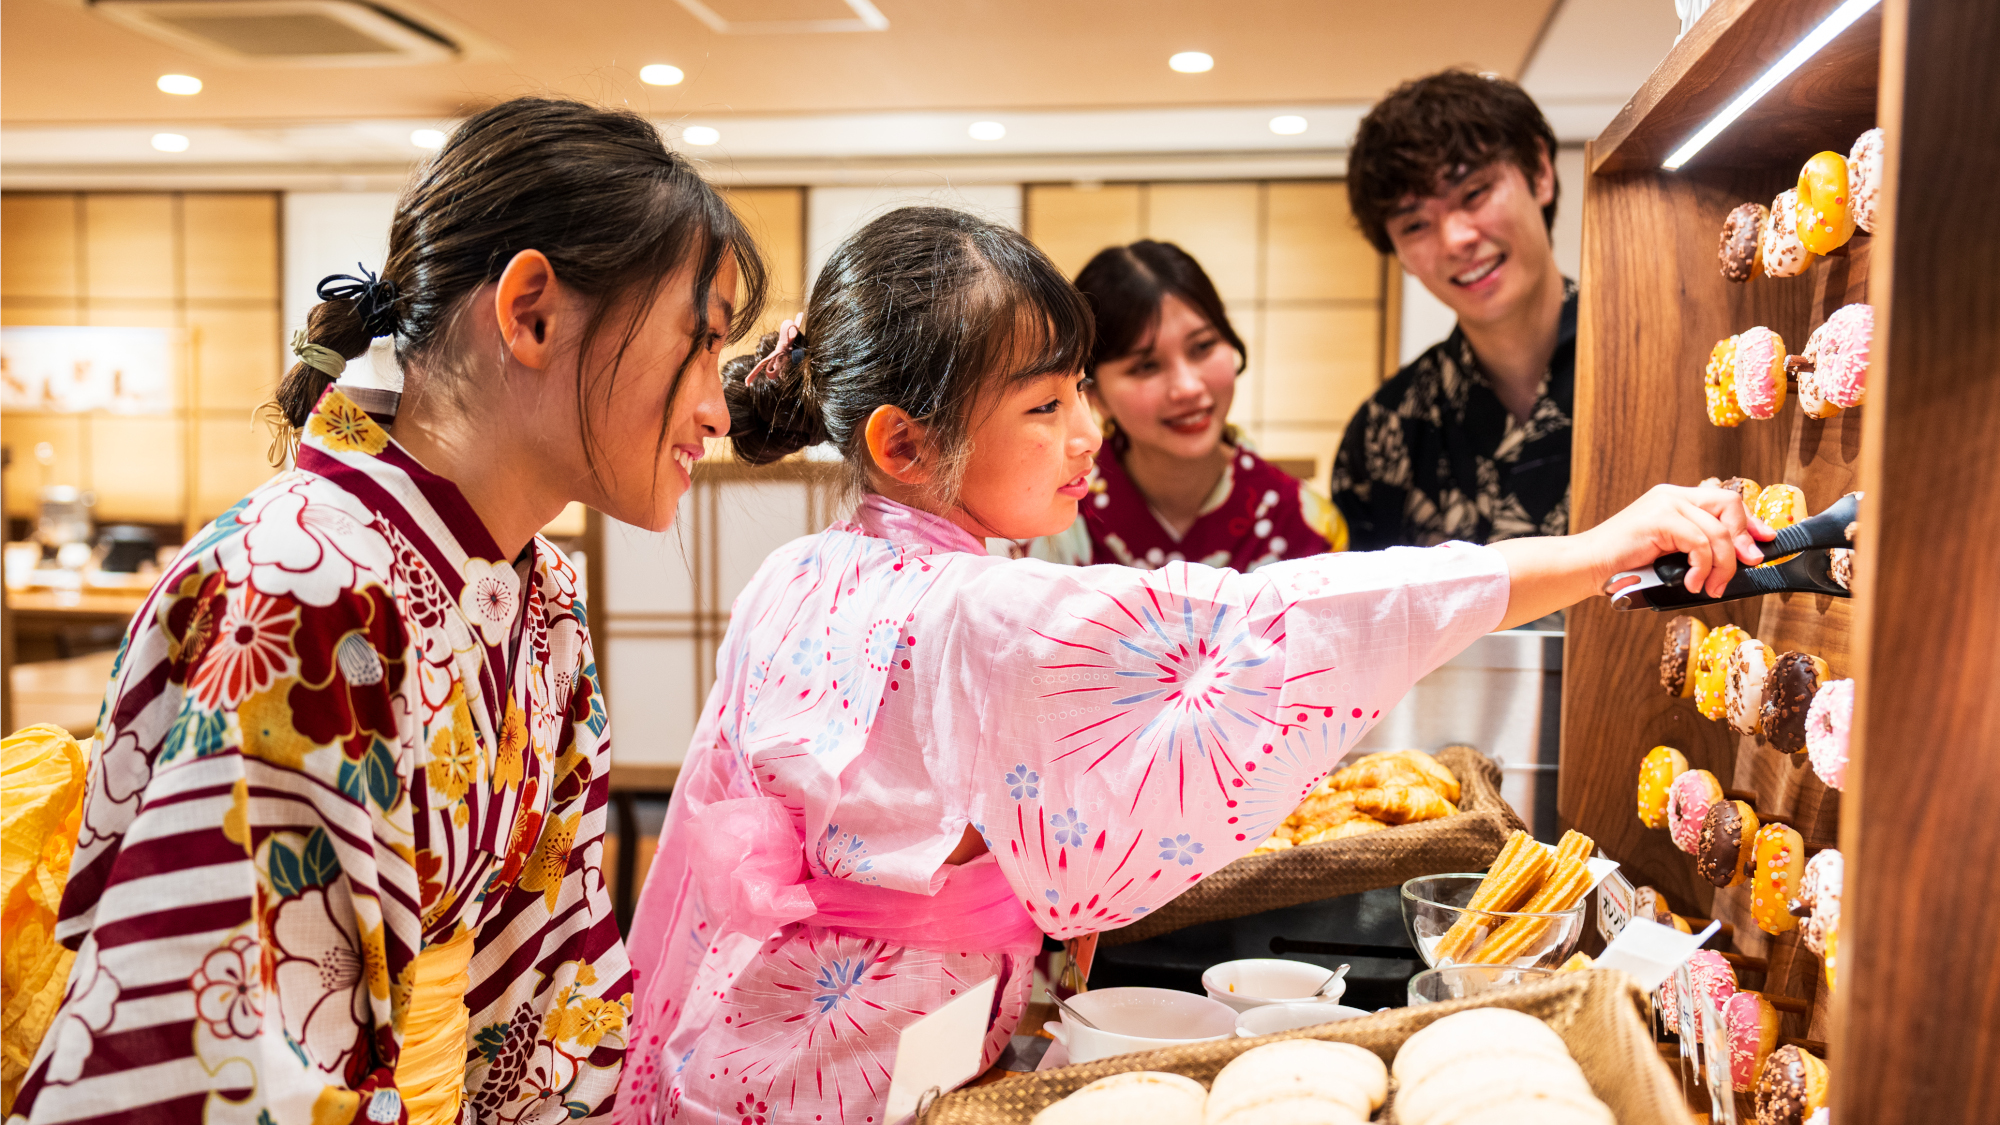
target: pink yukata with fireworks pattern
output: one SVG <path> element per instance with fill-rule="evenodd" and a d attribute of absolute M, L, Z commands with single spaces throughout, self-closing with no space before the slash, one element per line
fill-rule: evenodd
<path fill-rule="evenodd" d="M 1060 939 L 1125 926 L 1260 843 L 1410 685 L 1501 622 L 1510 586 L 1499 553 L 1469 544 L 1321 556 L 1267 565 L 1253 574 L 1181 563 L 1154 570 L 999 559 L 953 523 L 872 495 L 851 519 L 775 551 L 740 596 L 635 919 L 629 948 L 639 976 L 617 1120 L 881 1125 L 900 1029 L 990 976 L 1000 982 L 982 1065 L 996 1058 L 1023 1014 L 1041 932 Z M 983 880 L 1000 891 L 982 912 L 936 911 L 937 924 L 893 931 L 829 924 L 821 889 L 919 904 Z M 812 900 L 780 910 L 758 870 L 812 886 Z M 971 824 L 990 852 L 959 869 L 943 866 Z M 721 810 L 754 811 L 726 823 Z"/>

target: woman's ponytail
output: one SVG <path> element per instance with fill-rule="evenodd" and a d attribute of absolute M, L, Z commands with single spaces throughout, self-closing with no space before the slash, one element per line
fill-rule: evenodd
<path fill-rule="evenodd" d="M 756 352 L 730 360 L 723 368 L 724 391 L 731 418 L 730 434 L 736 457 L 754 465 L 770 464 L 798 450 L 830 440 L 821 410 L 813 400 L 807 375 L 809 349 L 801 337 L 787 341 L 792 345 L 787 357 L 772 357 L 780 336 L 769 332 L 761 338 Z"/>

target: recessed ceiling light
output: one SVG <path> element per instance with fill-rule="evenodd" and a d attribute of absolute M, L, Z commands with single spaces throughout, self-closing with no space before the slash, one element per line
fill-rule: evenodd
<path fill-rule="evenodd" d="M 1211 70 L 1214 64 L 1213 57 L 1206 53 L 1195 51 L 1175 53 L 1168 61 L 1170 68 L 1180 73 L 1202 73 Z"/>
<path fill-rule="evenodd" d="M 669 86 L 680 84 L 684 80 L 685 74 L 680 68 L 665 64 L 651 64 L 641 68 L 639 75 L 642 82 L 652 85 Z"/>
<path fill-rule="evenodd" d="M 427 150 L 437 150 L 442 148 L 447 138 L 443 131 L 435 129 L 416 129 L 410 135 L 410 142 L 416 147 Z"/>
<path fill-rule="evenodd" d="M 972 139 L 982 141 L 998 141 L 1006 136 L 1006 128 L 1003 123 L 995 121 L 976 121 L 969 126 L 968 133 Z"/>
<path fill-rule="evenodd" d="M 151 140 L 151 146 L 158 151 L 172 153 L 177 153 L 187 151 L 190 144 L 189 139 L 184 135 L 169 133 L 154 134 Z"/>
<path fill-rule="evenodd" d="M 1269 128 L 1273 133 L 1281 135 L 1294 135 L 1301 134 L 1307 130 L 1308 122 L 1304 117 L 1296 115 L 1281 115 L 1270 119 Z"/>
<path fill-rule="evenodd" d="M 1677 170 L 1724 130 L 1752 105 L 1863 15 L 1878 4 L 1880 0 L 1846 0 L 1777 62 L 1663 162 L 1662 167 L 1667 170 Z"/>
<path fill-rule="evenodd" d="M 717 129 L 705 126 L 694 125 L 685 127 L 682 133 L 682 140 L 687 144 L 699 146 L 713 145 L 719 142 L 720 134 Z"/>
<path fill-rule="evenodd" d="M 179 74 L 167 74 L 159 77 L 156 83 L 158 89 L 165 93 L 177 95 L 197 95 L 203 88 L 203 82 L 197 77 Z"/>

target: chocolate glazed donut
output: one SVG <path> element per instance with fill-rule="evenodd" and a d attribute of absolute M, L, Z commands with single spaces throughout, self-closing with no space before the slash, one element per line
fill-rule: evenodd
<path fill-rule="evenodd" d="M 1660 683 L 1670 695 L 1681 697 L 1692 695 L 1692 683 L 1690 669 L 1695 647 L 1708 631 L 1703 624 L 1688 615 L 1676 615 L 1667 624 L 1661 659 Z"/>
<path fill-rule="evenodd" d="M 1825 1064 L 1794 1044 L 1782 1045 L 1768 1057 L 1757 1080 L 1755 1095 L 1757 1125 L 1800 1125 L 1825 1102 L 1828 1075 Z"/>
<path fill-rule="evenodd" d="M 1759 826 L 1755 813 L 1746 802 L 1731 800 L 1718 802 L 1711 807 L 1702 825 L 1696 856 L 1696 865 L 1699 874 L 1717 887 L 1729 887 L 1745 879 L 1745 844 L 1753 840 Z"/>
<path fill-rule="evenodd" d="M 1815 655 L 1793 651 L 1782 654 L 1768 676 L 1762 710 L 1763 734 L 1774 748 L 1789 754 L 1802 753 L 1805 748 L 1806 718 L 1813 696 L 1829 674 L 1826 662 Z"/>
<path fill-rule="evenodd" d="M 1729 213 L 1722 228 L 1718 253 L 1722 275 L 1729 281 L 1746 282 L 1761 273 L 1760 246 L 1763 227 L 1768 217 L 1768 208 L 1753 202 L 1745 202 Z"/>

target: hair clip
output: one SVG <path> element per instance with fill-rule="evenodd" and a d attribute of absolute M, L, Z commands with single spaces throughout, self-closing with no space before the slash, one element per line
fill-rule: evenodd
<path fill-rule="evenodd" d="M 309 341 L 304 328 L 295 332 L 291 342 L 291 352 L 303 364 L 326 375 L 329 379 L 338 379 L 344 370 L 347 360 L 333 349 Z"/>
<path fill-rule="evenodd" d="M 784 319 L 777 331 L 777 339 L 773 350 L 756 364 L 744 375 L 743 386 L 750 386 L 764 373 L 773 378 L 778 378 L 789 361 L 789 354 L 794 341 L 803 341 L 803 313 L 796 317 Z"/>
<path fill-rule="evenodd" d="M 400 317 L 395 308 L 400 295 L 397 285 L 392 281 L 381 278 L 357 263 L 360 276 L 337 274 L 324 277 L 316 288 L 317 296 L 324 301 L 354 299 L 359 307 L 363 328 L 374 338 L 396 335 L 401 328 Z"/>

